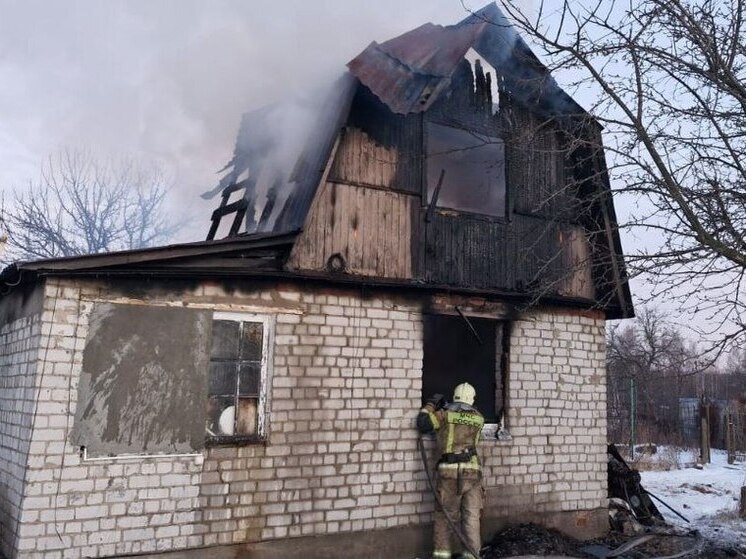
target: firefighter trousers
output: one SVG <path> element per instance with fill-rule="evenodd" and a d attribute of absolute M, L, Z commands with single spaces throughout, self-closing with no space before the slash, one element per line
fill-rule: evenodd
<path fill-rule="evenodd" d="M 439 499 L 449 517 L 460 530 L 471 548 L 478 552 L 481 547 L 480 522 L 481 512 L 483 505 L 483 491 L 480 477 L 471 476 L 445 477 L 439 475 L 437 485 Z M 442 509 L 436 504 L 434 524 L 434 544 L 433 559 L 450 558 L 456 544 L 458 550 L 462 547 L 459 539 L 452 531 Z M 464 550 L 462 556 L 466 558 L 473 557 L 468 551 Z"/>

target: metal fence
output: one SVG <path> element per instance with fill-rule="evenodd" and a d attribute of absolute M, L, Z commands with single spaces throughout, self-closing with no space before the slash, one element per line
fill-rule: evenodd
<path fill-rule="evenodd" d="M 628 449 L 628 455 L 635 455 L 632 449 L 652 445 L 665 445 L 700 449 L 700 460 L 709 461 L 709 449 L 720 449 L 728 451 L 729 462 L 746 462 L 746 399 L 734 400 L 711 400 L 703 398 L 677 398 L 675 406 L 668 403 L 640 406 L 632 398 L 615 400 L 610 397 L 608 409 L 608 439 L 623 449 Z"/>
<path fill-rule="evenodd" d="M 659 397 L 654 400 L 650 398 L 635 398 L 634 386 L 623 391 L 610 391 L 607 410 L 608 430 L 609 441 L 626 448 L 642 444 L 669 445 L 683 447 L 696 447 L 700 446 L 702 402 L 696 398 Z"/>

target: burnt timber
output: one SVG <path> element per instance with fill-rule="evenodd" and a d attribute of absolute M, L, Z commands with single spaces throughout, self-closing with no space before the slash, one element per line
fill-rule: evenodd
<path fill-rule="evenodd" d="M 204 197 L 221 195 L 207 239 L 216 239 L 222 226 L 225 237 L 300 232 L 283 266 L 288 272 L 354 277 L 522 295 L 528 300 L 550 297 L 586 300 L 587 306 L 604 309 L 609 319 L 631 316 L 633 312 L 604 159 L 600 125 L 562 90 L 493 4 L 452 26 L 425 25 L 383 44 L 373 43 L 348 64 L 349 71 L 326 92 L 288 107 L 278 105 L 245 114 L 233 156 L 219 185 Z M 446 161 L 438 174 L 435 147 L 449 135 L 475 135 L 484 146 L 472 145 L 499 167 L 491 191 L 471 192 L 472 171 Z M 301 105 L 312 115 L 303 146 L 288 151 L 279 121 Z M 433 193 L 437 174 L 445 175 L 443 192 Z"/>

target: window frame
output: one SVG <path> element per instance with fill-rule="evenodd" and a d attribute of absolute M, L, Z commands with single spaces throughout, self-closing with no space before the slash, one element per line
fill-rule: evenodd
<path fill-rule="evenodd" d="M 262 349 L 262 355 L 260 368 L 259 391 L 257 405 L 257 424 L 256 433 L 251 435 L 243 435 L 239 434 L 210 436 L 205 426 L 205 447 L 226 445 L 238 446 L 261 443 L 267 443 L 269 435 L 269 418 L 271 406 L 271 392 L 270 388 L 272 380 L 274 337 L 276 319 L 274 315 L 243 312 L 236 312 L 214 311 L 212 317 L 213 323 L 218 320 L 225 321 L 259 323 L 263 324 Z M 208 384 L 210 371 L 209 366 L 206 373 Z M 210 397 L 208 389 L 206 404 Z M 212 336 L 211 334 L 210 347 L 212 343 Z M 205 409 L 205 420 L 207 416 Z M 212 359 L 208 362 L 212 363 Z"/>
<path fill-rule="evenodd" d="M 465 312 L 463 317 L 458 312 L 440 311 L 423 313 L 423 321 L 428 317 L 452 318 L 456 320 L 464 320 L 464 316 L 468 319 L 488 320 L 494 323 L 495 331 L 495 353 L 494 357 L 495 405 L 497 409 L 497 392 L 500 391 L 501 399 L 502 413 L 498 414 L 496 409 L 496 422 L 485 422 L 482 432 L 482 439 L 497 440 L 510 440 L 510 435 L 508 431 L 509 387 L 510 338 L 512 326 L 510 319 L 500 317 L 488 316 L 480 313 L 472 314 Z M 425 394 L 425 381 L 424 354 L 423 356 L 422 382 L 421 397 L 423 402 L 433 394 Z M 423 328 L 423 353 L 427 342 L 425 341 Z M 450 401 L 452 394 L 444 394 L 445 398 Z M 462 327 L 469 328 L 465 321 Z"/>
<path fill-rule="evenodd" d="M 453 213 L 491 221 L 505 222 L 508 220 L 510 203 L 508 177 L 508 150 L 506 138 L 497 130 L 479 130 L 457 121 L 449 121 L 439 118 L 428 118 L 423 121 L 422 129 L 423 139 L 422 145 L 423 153 L 422 185 L 423 183 L 422 194 L 423 206 L 428 209 L 432 204 L 432 198 L 436 185 L 431 185 L 429 179 L 429 168 L 431 156 L 430 151 L 430 133 L 428 129 L 432 125 L 455 130 L 482 137 L 498 140 L 502 148 L 503 159 L 502 163 L 504 188 L 502 209 L 501 213 L 486 213 L 443 205 L 437 200 L 433 210 L 443 214 Z M 447 152 L 433 154 L 437 156 Z"/>

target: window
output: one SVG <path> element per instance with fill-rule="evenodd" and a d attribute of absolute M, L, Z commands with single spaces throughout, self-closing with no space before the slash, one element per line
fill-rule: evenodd
<path fill-rule="evenodd" d="M 450 402 L 455 386 L 463 382 L 468 382 L 473 385 L 476 391 L 475 407 L 484 415 L 486 423 L 498 423 L 505 407 L 505 384 L 506 342 L 503 335 L 505 323 L 497 320 L 473 317 L 464 318 L 458 315 L 443 315 L 427 314 L 424 319 L 423 402 L 433 394 L 438 393 L 443 394 Z"/>
<path fill-rule="evenodd" d="M 266 425 L 265 416 L 270 358 L 270 318 L 228 313 L 216 313 L 213 318 L 211 347 L 208 378 L 208 394 L 206 427 L 207 441 L 216 443 L 253 442 L 266 438 Z"/>
<path fill-rule="evenodd" d="M 505 161 L 505 147 L 502 139 L 459 128 L 428 122 L 426 126 L 427 140 L 427 174 L 428 204 L 432 203 L 441 172 L 445 172 L 442 185 L 437 194 L 436 206 L 474 213 L 496 216 L 504 216 L 506 204 Z"/>

